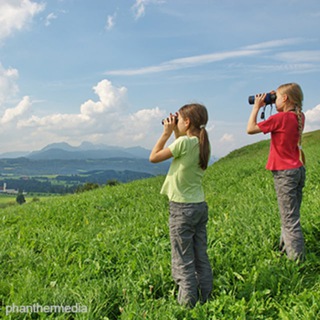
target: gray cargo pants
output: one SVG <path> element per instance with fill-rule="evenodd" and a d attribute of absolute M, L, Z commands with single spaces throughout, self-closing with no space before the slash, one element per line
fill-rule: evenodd
<path fill-rule="evenodd" d="M 193 308 L 198 300 L 203 303 L 207 300 L 212 290 L 213 282 L 213 278 L 212 271 L 207 253 L 207 235 L 206 226 L 208 219 L 208 207 L 206 202 L 196 203 L 182 203 L 170 202 L 170 216 L 169 220 L 171 247 L 172 253 L 172 276 L 179 288 L 178 297 L 178 302 L 182 305 L 186 305 Z"/>
<path fill-rule="evenodd" d="M 300 222 L 300 208 L 302 200 L 302 190 L 304 186 L 306 176 L 304 166 L 296 169 L 276 171 L 273 171 L 275 189 L 277 194 L 279 210 L 280 210 L 281 226 L 280 249 L 284 253 L 286 253 L 289 259 L 295 260 L 304 258 L 305 251 L 304 244 L 304 239 Z"/>

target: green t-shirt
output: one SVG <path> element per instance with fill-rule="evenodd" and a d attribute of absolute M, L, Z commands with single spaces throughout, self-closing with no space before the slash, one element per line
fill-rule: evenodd
<path fill-rule="evenodd" d="M 160 193 L 167 195 L 170 201 L 182 203 L 196 203 L 203 202 L 205 199 L 202 184 L 202 179 L 204 172 L 199 165 L 199 143 L 198 138 L 194 136 L 190 137 L 186 136 L 181 136 L 174 141 L 169 147 L 169 148 L 172 153 L 174 158 L 171 164 L 167 175 L 161 190 Z"/>

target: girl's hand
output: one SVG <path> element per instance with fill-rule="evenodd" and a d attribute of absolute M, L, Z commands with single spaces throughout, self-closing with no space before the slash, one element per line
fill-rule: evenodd
<path fill-rule="evenodd" d="M 173 157 L 172 153 L 168 147 L 166 149 L 165 146 L 166 142 L 167 142 L 176 126 L 176 116 L 174 116 L 171 112 L 170 115 L 167 119 L 163 120 L 163 132 L 159 139 L 153 148 L 150 154 L 149 158 L 150 162 L 155 163 L 161 162 L 170 158 Z"/>
<path fill-rule="evenodd" d="M 266 93 L 262 93 L 264 94 L 257 94 L 255 95 L 255 99 L 254 108 L 260 109 L 261 107 L 265 106 L 266 102 L 265 104 Z"/>
<path fill-rule="evenodd" d="M 164 127 L 163 125 L 164 130 L 164 134 L 171 135 L 176 126 L 176 118 L 177 116 L 170 113 L 170 116 L 164 120 Z"/>
<path fill-rule="evenodd" d="M 262 94 L 256 94 L 255 96 L 255 100 L 254 105 L 251 112 L 248 122 L 247 127 L 247 133 L 250 134 L 254 134 L 262 132 L 257 123 L 257 116 L 261 107 L 265 106 L 266 103 L 265 102 L 266 93 Z"/>

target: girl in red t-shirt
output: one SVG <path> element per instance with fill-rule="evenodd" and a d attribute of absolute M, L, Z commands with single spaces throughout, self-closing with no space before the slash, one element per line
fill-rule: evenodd
<path fill-rule="evenodd" d="M 257 122 L 257 117 L 260 108 L 264 106 L 266 94 L 257 94 L 251 114 L 248 121 L 247 130 L 247 134 L 265 133 L 271 133 L 271 139 L 270 150 L 266 169 L 271 170 L 273 174 L 275 188 L 277 196 L 281 220 L 281 227 L 280 250 L 293 260 L 304 259 L 304 240 L 300 222 L 300 208 L 302 200 L 302 192 L 305 182 L 305 169 L 304 164 L 305 160 L 301 145 L 301 139 L 304 126 L 304 115 L 302 112 L 303 93 L 299 85 L 295 83 L 289 83 L 279 86 L 276 92 L 276 100 L 275 102 L 278 113 L 271 116 L 265 121 Z"/>

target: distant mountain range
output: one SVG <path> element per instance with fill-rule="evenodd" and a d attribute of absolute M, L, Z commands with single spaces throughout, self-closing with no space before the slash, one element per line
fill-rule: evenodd
<path fill-rule="evenodd" d="M 83 142 L 77 147 L 71 145 L 65 142 L 50 144 L 38 151 L 26 152 L 13 152 L 0 154 L 0 185 L 6 183 L 10 189 L 19 189 L 29 192 L 64 193 L 74 189 L 79 185 L 87 182 L 103 184 L 108 181 L 115 180 L 121 182 L 128 182 L 133 180 L 146 178 L 159 175 L 165 175 L 168 171 L 171 160 L 166 161 L 154 164 L 149 161 L 150 150 L 140 147 L 132 147 L 128 148 L 111 146 L 100 144 L 93 144 L 89 142 Z"/>
<path fill-rule="evenodd" d="M 125 158 L 136 158 L 147 159 L 151 151 L 141 147 L 132 147 L 128 148 L 111 146 L 100 144 L 93 144 L 89 142 L 82 142 L 79 147 L 72 146 L 65 142 L 60 143 L 53 143 L 48 145 L 41 150 L 29 152 L 11 152 L 0 154 L 0 159 L 10 159 L 24 157 L 33 160 L 71 160 L 75 159 L 79 160 L 92 159 Z"/>
<path fill-rule="evenodd" d="M 83 175 L 88 175 L 91 180 L 94 173 L 96 180 L 97 170 L 101 176 L 105 179 L 107 174 L 109 179 L 115 179 L 121 181 L 127 181 L 149 176 L 153 176 L 161 174 L 166 174 L 171 161 L 167 161 L 156 164 L 150 163 L 149 158 L 150 151 L 141 147 L 133 147 L 129 148 L 108 146 L 100 144 L 96 145 L 89 142 L 83 142 L 80 146 L 76 147 L 72 146 L 64 142 L 46 145 L 42 150 L 22 153 L 18 152 L 0 154 L 0 180 L 6 180 L 10 177 L 17 179 L 20 177 L 30 177 L 50 175 L 72 175 L 76 176 Z"/>

